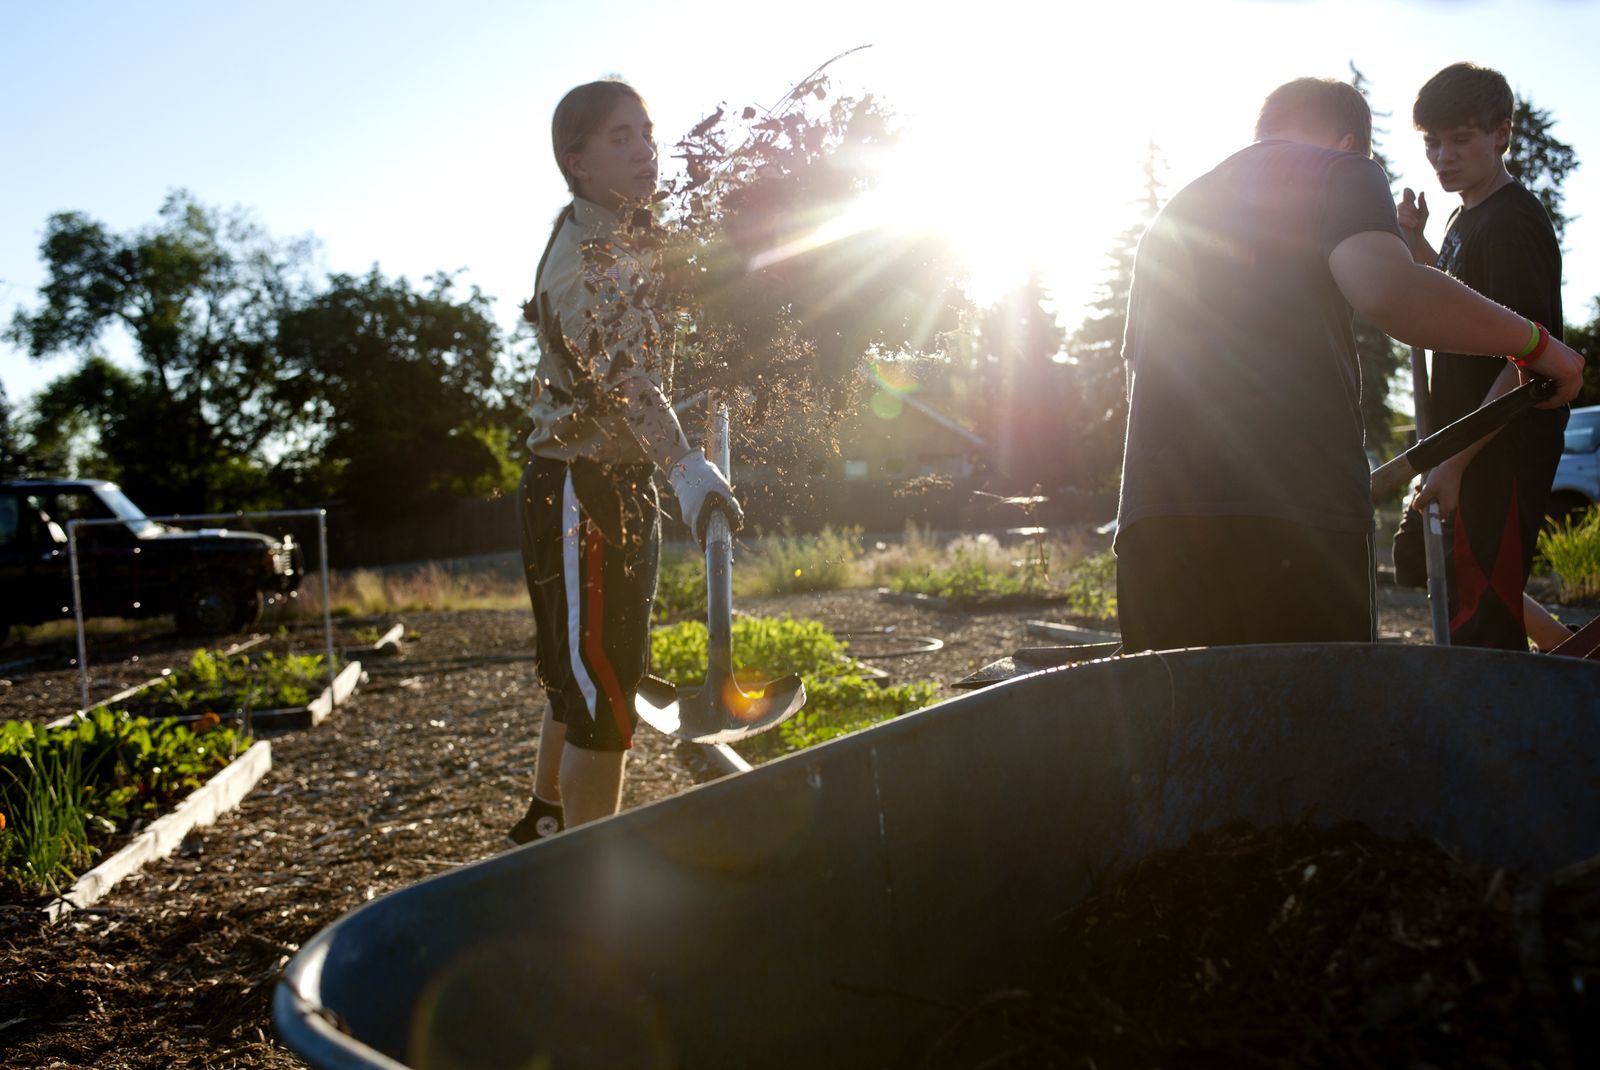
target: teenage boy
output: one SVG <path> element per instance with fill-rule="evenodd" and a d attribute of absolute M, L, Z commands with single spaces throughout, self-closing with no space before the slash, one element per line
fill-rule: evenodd
<path fill-rule="evenodd" d="M 1286 641 L 1370 641 L 1373 637 L 1372 507 L 1360 412 L 1353 310 L 1404 342 L 1452 352 L 1521 354 L 1534 328 L 1526 319 L 1413 259 L 1402 237 L 1385 174 L 1370 157 L 1371 118 L 1364 96 L 1342 81 L 1308 78 L 1282 85 L 1268 96 L 1257 119 L 1256 140 L 1177 193 L 1152 223 L 1136 255 L 1123 352 L 1129 371 L 1129 417 L 1117 538 L 1119 610 L 1125 650 Z M 1521 363 L 1559 384 L 1550 406 L 1565 404 L 1581 387 L 1582 357 L 1541 330 Z"/>
<path fill-rule="evenodd" d="M 1464 62 L 1444 68 L 1420 89 L 1412 117 L 1443 190 L 1461 196 L 1438 252 L 1423 237 L 1429 214 L 1426 197 L 1405 189 L 1397 214 L 1401 230 L 1416 262 L 1433 266 L 1561 336 L 1561 252 L 1554 229 L 1539 199 L 1509 175 L 1504 161 L 1512 133 L 1513 94 L 1500 72 Z M 1404 516 L 1393 546 L 1398 583 L 1425 586 L 1421 509 L 1436 500 L 1445 519 L 1451 644 L 1527 650 L 1524 590 L 1562 447 L 1566 407 L 1530 413 L 1430 470 Z M 1447 350 L 1434 353 L 1427 400 L 1434 427 L 1445 425 L 1518 385 L 1516 370 L 1501 360 Z"/>

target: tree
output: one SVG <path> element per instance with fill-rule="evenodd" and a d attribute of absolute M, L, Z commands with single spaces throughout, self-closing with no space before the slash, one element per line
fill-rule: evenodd
<path fill-rule="evenodd" d="M 963 386 L 972 414 L 973 430 L 988 443 L 990 460 L 1004 485 L 999 488 L 1005 494 L 1024 494 L 1037 484 L 1048 490 L 1070 481 L 1074 457 L 1060 443 L 1060 429 L 1073 405 L 1072 382 L 1060 360 L 1066 333 L 1046 306 L 1049 298 L 1037 273 L 1032 273 L 1022 285 L 979 313 L 966 341 L 969 355 L 964 364 Z"/>
<path fill-rule="evenodd" d="M 464 298 L 456 294 L 450 275 L 431 276 L 427 291 L 415 291 L 405 279 L 387 280 L 375 266 L 366 276 L 333 275 L 327 288 L 283 316 L 279 336 L 285 371 L 276 396 L 283 407 L 296 413 L 283 463 L 305 493 L 345 499 L 367 516 L 393 516 L 440 496 L 487 492 L 515 485 L 518 471 L 508 458 L 520 407 L 513 369 L 502 363 L 503 346 L 486 298 L 475 287 Z"/>
<path fill-rule="evenodd" d="M 1069 338 L 1068 350 L 1083 417 L 1068 428 L 1068 440 L 1060 445 L 1077 456 L 1081 485 L 1092 488 L 1114 486 L 1119 476 L 1127 409 L 1126 378 L 1122 349 L 1135 258 L 1140 240 L 1163 204 L 1165 186 L 1161 176 L 1166 164 L 1154 142 L 1150 141 L 1143 164 L 1144 187 L 1136 205 L 1136 218 L 1119 234 L 1108 254 L 1109 265 L 1088 316 Z"/>
<path fill-rule="evenodd" d="M 1572 147 L 1556 138 L 1551 131 L 1555 121 L 1548 110 L 1539 108 L 1519 93 L 1515 95 L 1512 137 L 1506 159 L 1507 168 L 1511 175 L 1538 196 L 1549 215 L 1559 240 L 1564 239 L 1565 226 L 1572 218 L 1562 212 L 1564 201 L 1563 182 L 1578 165 L 1577 155 Z"/>
<path fill-rule="evenodd" d="M 278 371 L 273 341 L 277 319 L 292 299 L 297 275 L 309 256 L 308 242 L 281 245 L 271 239 L 241 210 L 225 212 L 202 205 L 184 190 L 168 196 L 155 226 L 120 236 L 78 211 L 51 216 L 40 249 L 47 271 L 40 309 L 18 312 L 4 336 L 36 357 L 75 352 L 88 361 L 110 331 L 126 330 L 141 366 L 127 381 L 114 381 L 86 363 L 57 396 L 73 396 L 87 406 L 83 413 L 136 498 L 155 511 L 209 511 L 238 505 L 240 476 L 258 484 L 263 465 L 262 450 L 283 416 L 271 405 Z"/>
<path fill-rule="evenodd" d="M 140 457 L 150 435 L 147 413 L 152 403 L 143 380 L 101 356 L 86 357 L 77 369 L 50 382 L 33 400 L 25 425 L 35 474 L 55 477 L 102 478 L 123 482 L 128 478 L 118 456 Z"/>
<path fill-rule="evenodd" d="M 1600 404 L 1600 298 L 1596 298 L 1591 306 L 1592 319 L 1588 323 L 1579 325 L 1569 324 L 1565 326 L 1564 338 L 1567 344 L 1585 356 L 1584 386 L 1578 397 L 1573 402 L 1574 407 Z"/>
<path fill-rule="evenodd" d="M 16 432 L 12 423 L 11 408 L 4 387 L 0 384 L 0 479 L 13 479 L 21 474 L 23 464 L 18 445 Z"/>

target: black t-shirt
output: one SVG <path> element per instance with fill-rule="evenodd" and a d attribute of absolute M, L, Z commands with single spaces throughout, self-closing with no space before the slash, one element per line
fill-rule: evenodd
<path fill-rule="evenodd" d="M 1451 219 L 1435 266 L 1483 295 L 1546 326 L 1557 339 L 1562 338 L 1561 250 L 1548 215 L 1536 196 L 1516 182 L 1508 183 L 1472 209 L 1457 208 Z M 1481 406 L 1489 389 L 1506 364 L 1503 357 L 1436 353 L 1430 380 L 1431 424 L 1435 430 Z M 1564 410 L 1536 410 L 1532 419 L 1564 424 Z"/>
<path fill-rule="evenodd" d="M 1201 515 L 1271 516 L 1333 530 L 1371 530 L 1372 514 L 1359 404 L 1359 374 L 1349 306 L 1330 272 L 1327 256 L 1345 238 L 1371 230 L 1400 234 L 1387 177 L 1373 160 L 1356 154 L 1286 141 L 1263 141 L 1237 153 L 1178 193 L 1151 224 L 1137 252 L 1123 352 L 1130 371 L 1129 419 L 1119 520 L 1123 528 L 1144 516 Z"/>

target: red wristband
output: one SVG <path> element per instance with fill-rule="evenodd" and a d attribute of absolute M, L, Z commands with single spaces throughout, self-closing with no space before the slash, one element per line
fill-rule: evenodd
<path fill-rule="evenodd" d="M 1538 360 L 1546 350 L 1551 339 L 1549 332 L 1542 324 L 1534 323 L 1538 336 L 1538 340 L 1532 351 L 1525 356 L 1512 355 L 1508 357 L 1517 367 L 1525 367 Z"/>

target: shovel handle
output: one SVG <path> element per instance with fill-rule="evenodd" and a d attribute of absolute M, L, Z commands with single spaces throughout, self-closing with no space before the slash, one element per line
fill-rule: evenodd
<path fill-rule="evenodd" d="M 1397 492 L 1416 475 L 1426 472 L 1485 436 L 1500 429 L 1525 412 L 1554 395 L 1557 385 L 1553 380 L 1538 377 L 1502 395 L 1416 443 L 1402 454 L 1374 470 L 1369 478 L 1373 498 L 1385 498 Z"/>
<path fill-rule="evenodd" d="M 731 529 L 725 512 L 717 499 L 708 505 L 709 515 L 705 545 L 707 587 L 708 679 L 721 679 L 731 675 L 731 583 L 732 549 Z M 713 395 L 705 453 L 727 477 L 730 465 L 729 416 L 727 405 L 719 396 Z"/>

